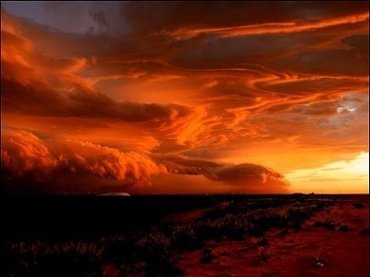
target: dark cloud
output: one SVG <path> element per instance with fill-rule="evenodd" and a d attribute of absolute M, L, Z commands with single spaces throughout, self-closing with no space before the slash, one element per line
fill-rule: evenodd
<path fill-rule="evenodd" d="M 122 35 L 128 31 L 125 22 L 120 13 L 119 4 L 118 2 L 108 2 L 110 3 L 96 1 L 76 2 L 71 2 L 53 1 L 55 2 L 26 3 L 8 2 L 1 5 L 10 13 L 14 13 L 22 17 L 33 21 L 39 24 L 49 26 L 56 30 L 58 30 L 72 34 L 97 34 Z"/>
<path fill-rule="evenodd" d="M 272 170 L 265 167 L 259 165 L 249 164 L 242 164 L 235 166 L 225 169 L 222 170 L 217 173 L 217 178 L 221 180 L 238 180 L 250 177 L 258 177 L 263 178 L 264 173 L 265 174 L 270 175 L 275 178 L 282 178 L 284 177 L 280 174 Z"/>
<path fill-rule="evenodd" d="M 2 100 L 4 105 L 3 111 L 23 114 L 46 115 L 58 117 L 75 117 L 106 118 L 117 119 L 129 122 L 140 122 L 149 121 L 156 123 L 165 120 L 169 120 L 174 116 L 184 117 L 192 111 L 188 108 L 180 105 L 171 104 L 167 105 L 157 104 L 146 104 L 125 102 L 121 103 L 115 102 L 102 94 L 86 91 L 83 87 L 75 86 L 71 88 L 73 92 L 62 94 L 42 86 L 34 87 L 25 86 L 19 83 L 13 82 L 6 80 L 2 80 Z M 26 101 L 19 101 L 20 97 Z"/>
<path fill-rule="evenodd" d="M 216 171 L 225 166 L 225 164 L 219 163 L 212 161 L 203 159 L 199 159 L 189 158 L 185 156 L 175 156 L 163 156 L 157 158 L 160 163 L 165 165 L 170 173 L 176 174 L 199 175 L 203 175 L 209 178 L 213 178 Z"/>
<path fill-rule="evenodd" d="M 322 75 L 351 76 L 368 76 L 368 60 L 364 56 L 360 56 L 356 50 L 326 50 L 324 51 L 308 51 L 292 57 L 276 62 L 277 65 L 286 67 L 293 70 L 305 73 L 314 73 Z M 356 63 L 356 67 L 351 66 Z"/>
<path fill-rule="evenodd" d="M 290 185 L 283 175 L 280 174 L 273 170 L 266 167 L 254 164 L 249 164 L 245 163 L 234 166 L 228 167 L 216 172 L 215 176 L 215 180 L 220 181 L 228 185 L 241 187 L 247 191 L 265 192 L 276 193 L 286 193 L 289 189 Z"/>
<path fill-rule="evenodd" d="M 168 191 L 205 191 L 193 185 L 191 189 L 170 186 L 185 186 L 187 180 L 195 180 L 215 192 L 226 188 L 265 192 L 269 186 L 277 192 L 286 190 L 285 180 L 272 170 L 254 164 L 267 165 L 286 175 L 299 166 L 318 167 L 338 160 L 345 154 L 354 159 L 359 151 L 368 151 L 368 13 L 368 2 L 204 2 L 157 2 L 21 3 L 3 3 L 2 8 L 2 125 L 20 133 L 3 134 L 6 143 L 2 149 L 8 182 L 27 178 L 47 188 L 53 176 L 66 184 L 76 180 L 74 189 L 83 188 L 83 180 L 90 182 L 94 188 L 124 186 L 141 190 L 131 185 L 149 182 L 153 175 L 144 173 L 141 163 L 155 170 L 162 167 L 170 174 L 155 178 L 157 187 Z M 25 141 L 19 145 L 12 142 L 16 137 Z"/>
<path fill-rule="evenodd" d="M 95 22 L 100 26 L 104 28 L 108 28 L 109 27 L 107 21 L 105 13 L 102 11 L 96 12 L 90 11 L 90 14 Z"/>
<path fill-rule="evenodd" d="M 234 27 L 244 25 L 250 25 L 271 22 L 275 23 L 295 21 L 302 22 L 311 21 L 342 16 L 361 13 L 369 9 L 368 3 L 364 2 L 351 2 L 335 1 L 323 3 L 311 2 L 284 2 L 268 1 L 260 2 L 250 1 L 246 2 L 232 1 L 219 1 L 215 2 L 201 1 L 196 3 L 186 2 L 130 2 L 122 3 L 121 9 L 124 17 L 135 32 L 157 32 L 163 30 L 187 29 L 217 27 Z"/>
<path fill-rule="evenodd" d="M 369 36 L 363 35 L 352 35 L 354 36 L 349 36 L 342 39 L 342 42 L 347 44 L 357 50 L 359 54 L 361 54 L 368 57 L 369 53 L 368 51 L 369 47 Z"/>
<path fill-rule="evenodd" d="M 131 122 L 158 121 L 171 118 L 175 114 L 181 117 L 190 113 L 190 109 L 184 106 L 172 104 L 168 105 L 157 104 L 133 103 L 126 102 L 122 103 L 116 102 L 92 88 L 79 77 L 72 76 L 74 72 L 84 68 L 87 59 L 54 59 L 36 52 L 29 40 L 18 34 L 2 30 L 4 44 L 2 60 L 2 100 L 5 104 L 3 110 L 9 112 L 57 116 L 64 117 L 73 116 L 78 117 L 113 118 Z M 18 49 L 15 60 L 9 57 L 14 54 L 15 44 Z M 18 101 L 22 98 L 26 101 Z"/>
<path fill-rule="evenodd" d="M 159 161 L 167 167 L 169 172 L 177 174 L 196 175 L 202 175 L 210 180 L 223 183 L 225 185 L 239 187 L 245 192 L 257 191 L 262 192 L 288 192 L 290 184 L 283 175 L 269 168 L 260 165 L 252 164 L 243 164 L 235 165 L 223 163 L 218 163 L 206 160 L 196 159 L 191 159 L 179 156 L 173 156 L 171 157 L 164 157 Z"/>
<path fill-rule="evenodd" d="M 201 175 L 215 182 L 215 187 L 219 181 L 225 185 L 242 186 L 245 192 L 254 189 L 262 191 L 268 189 L 272 192 L 282 191 L 288 184 L 281 174 L 262 166 L 251 164 L 241 164 L 236 166 L 199 159 L 191 159 L 181 156 L 174 156 L 150 157 L 145 154 L 131 151 L 127 152 L 122 152 L 117 149 L 88 142 L 72 140 L 63 140 L 45 137 L 44 140 L 30 132 L 8 129 L 4 129 L 2 136 L 3 140 L 1 153 L 3 176 L 3 189 L 10 191 L 14 190 L 23 191 L 41 190 L 45 192 L 68 191 L 106 190 L 105 186 L 109 187 L 113 185 L 117 189 L 124 189 L 131 192 L 131 186 L 146 186 L 151 184 L 151 176 L 159 174 L 188 175 Z"/>

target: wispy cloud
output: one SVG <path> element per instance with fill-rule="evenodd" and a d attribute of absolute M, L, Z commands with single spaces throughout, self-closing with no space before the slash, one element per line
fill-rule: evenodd
<path fill-rule="evenodd" d="M 75 177 L 80 187 L 88 178 L 95 186 L 123 186 L 144 192 L 136 185 L 156 183 L 149 191 L 180 191 L 185 178 L 195 178 L 211 191 L 244 187 L 244 183 L 255 183 L 258 191 L 267 179 L 268 189 L 286 191 L 288 181 L 273 174 L 290 173 L 303 168 L 318 168 L 345 159 L 354 159 L 362 152 L 368 152 L 368 32 L 369 6 L 367 2 L 347 2 L 186 2 L 62 3 L 5 3 L 2 7 L 2 56 L 2 118 L 3 134 L 2 155 L 7 174 L 6 182 L 18 183 L 25 175 L 48 183 L 51 175 L 63 180 L 61 171 Z M 159 185 L 161 177 L 164 182 L 174 182 L 173 187 Z M 321 170 L 315 180 L 323 180 L 325 174 Z M 77 13 L 81 15 L 76 21 L 71 20 Z M 366 186 L 366 178 L 362 177 L 362 187 Z M 194 191 L 207 191 L 194 187 Z M 331 191 L 330 183 L 324 185 Z"/>

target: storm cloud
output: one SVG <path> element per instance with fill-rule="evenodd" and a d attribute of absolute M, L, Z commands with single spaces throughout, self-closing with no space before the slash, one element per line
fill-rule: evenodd
<path fill-rule="evenodd" d="M 198 192 L 235 190 L 249 192 L 286 192 L 299 183 L 283 178 L 298 170 L 313 170 L 338 161 L 356 159 L 360 153 L 368 152 L 368 34 L 369 6 L 367 2 L 236 2 L 232 1 L 204 2 L 103 2 L 3 3 L 1 8 L 2 18 L 1 74 L 2 130 L 2 169 L 6 186 L 18 185 L 28 178 L 28 186 L 48 187 L 53 181 L 60 190 L 88 186 L 92 189 L 115 187 L 130 188 L 141 193 Z M 184 188 L 189 179 L 200 181 L 190 189 Z M 316 180 L 324 180 L 328 176 L 318 176 Z M 171 184 L 161 186 L 160 180 Z"/>

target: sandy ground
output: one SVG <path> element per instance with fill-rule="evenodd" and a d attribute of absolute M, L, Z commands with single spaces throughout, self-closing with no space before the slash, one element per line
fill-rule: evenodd
<path fill-rule="evenodd" d="M 321 211 L 305 222 L 302 226 L 302 230 L 286 229 L 277 229 L 269 230 L 264 238 L 245 237 L 242 241 L 211 241 L 204 249 L 186 253 L 177 257 L 178 262 L 177 266 L 184 270 L 184 276 L 225 277 L 237 276 L 244 277 L 257 277 L 280 276 L 292 277 L 302 276 L 369 277 L 369 202 L 363 202 L 364 207 L 360 208 L 354 207 L 352 202 L 342 201 Z M 188 218 L 192 218 L 199 214 L 192 213 Z M 325 224 L 319 222 L 330 222 Z M 203 258 L 208 256 L 208 260 Z"/>

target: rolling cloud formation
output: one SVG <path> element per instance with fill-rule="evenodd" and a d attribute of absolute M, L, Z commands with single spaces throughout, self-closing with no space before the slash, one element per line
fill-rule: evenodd
<path fill-rule="evenodd" d="M 246 192 L 289 192 L 289 182 L 283 176 L 299 170 L 319 168 L 338 161 L 355 159 L 360 153 L 368 152 L 368 48 L 369 6 L 367 2 L 220 2 L 101 2 L 3 3 L 1 7 L 2 19 L 1 73 L 2 131 L 2 189 L 14 191 L 48 191 L 103 190 L 109 187 L 120 188 L 124 191 L 141 193 L 152 192 L 165 193 L 191 191 L 185 187 L 189 176 L 196 176 L 200 187 L 193 189 L 197 192 L 229 192 L 237 189 Z"/>

